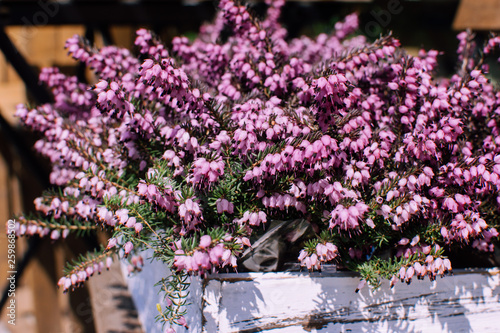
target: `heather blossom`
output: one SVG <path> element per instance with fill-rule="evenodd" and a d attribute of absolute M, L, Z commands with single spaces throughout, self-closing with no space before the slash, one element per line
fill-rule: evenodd
<path fill-rule="evenodd" d="M 215 22 L 203 26 L 194 42 L 185 37 L 174 37 L 170 50 L 153 33 L 140 28 L 135 44 L 138 54 L 112 46 L 96 49 L 75 35 L 65 45 L 72 57 L 94 70 L 96 81 L 91 86 L 54 68 L 43 69 L 40 78 L 54 95 L 54 102 L 31 108 L 19 105 L 17 115 L 26 126 L 42 135 L 34 148 L 52 163 L 51 181 L 54 187 L 34 201 L 38 214 L 17 217 L 16 235 L 46 236 L 55 241 L 72 233 L 91 233 L 100 228 L 110 237 L 106 245 L 68 268 L 58 284 L 65 291 L 81 285 L 91 275 L 109 266 L 113 254 L 128 258 L 130 273 L 140 271 L 143 262 L 137 253 L 151 247 L 155 259 L 165 262 L 173 273 L 160 282 L 167 306 L 159 309 L 161 318 L 173 333 L 175 324 L 188 327 L 185 315 L 178 307 L 184 303 L 187 276 L 239 270 L 238 259 L 274 221 L 306 220 L 312 230 L 296 257 L 306 270 L 320 270 L 326 262 L 361 273 L 360 289 L 367 284 L 376 288 L 382 279 L 409 283 L 413 280 L 442 276 L 451 271 L 453 259 L 446 256 L 454 247 L 468 247 L 477 253 L 493 251 L 498 237 L 500 205 L 500 92 L 488 79 L 488 68 L 481 57 L 492 54 L 500 45 L 498 35 L 486 41 L 482 54 L 472 51 L 479 46 L 470 32 L 458 34 L 458 71 L 448 79 L 436 78 L 438 50 L 421 51 L 409 56 L 391 34 L 372 41 L 356 33 L 359 18 L 354 14 L 335 24 L 335 32 L 314 37 L 289 38 L 278 20 L 284 1 L 267 1 L 268 11 L 261 20 L 253 17 L 247 7 L 234 0 L 221 0 Z"/>

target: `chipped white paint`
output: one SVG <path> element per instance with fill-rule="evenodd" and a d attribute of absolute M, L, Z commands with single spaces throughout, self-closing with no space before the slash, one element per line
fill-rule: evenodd
<path fill-rule="evenodd" d="M 125 277 L 130 293 L 138 311 L 139 318 L 143 327 L 145 333 L 163 333 L 168 326 L 162 327 L 163 326 L 154 319 L 159 314 L 156 306 L 159 302 L 163 307 L 165 304 L 164 298 L 159 291 L 159 287 L 153 287 L 157 282 L 170 274 L 170 270 L 160 262 L 156 261 L 145 260 L 143 269 L 140 273 L 128 274 L 126 261 L 122 261 L 122 272 Z M 175 327 L 177 333 L 202 332 L 202 317 L 201 313 L 202 295 L 202 286 L 199 278 L 193 277 L 191 280 L 191 286 L 187 300 L 189 304 L 187 307 L 188 314 L 186 316 L 190 329 L 178 326 Z M 142 253 L 143 258 L 150 258 L 152 255 L 152 251 L 146 251 Z"/>
<path fill-rule="evenodd" d="M 398 284 L 391 290 L 386 282 L 375 292 L 366 287 L 358 293 L 354 292 L 360 278 L 348 273 L 315 274 L 299 273 L 247 273 L 214 275 L 201 282 L 194 277 L 190 298 L 191 304 L 188 309 L 189 332 L 280 332 L 423 332 L 500 332 L 500 273 L 498 269 L 487 270 L 461 271 L 434 282 L 416 280 L 410 285 Z M 151 286 L 167 272 L 161 264 L 148 263 L 141 274 L 129 279 L 130 290 L 136 303 L 146 332 L 161 332 L 161 326 L 154 323 L 154 317 L 160 297 Z M 181 329 L 177 332 L 188 332 Z"/>
<path fill-rule="evenodd" d="M 256 273 L 236 275 L 225 275 L 209 280 L 205 287 L 204 296 L 205 300 L 204 315 L 206 322 L 204 326 L 206 332 L 367 332 L 500 332 L 500 275 L 498 269 L 472 272 L 462 271 L 434 282 L 426 281 L 415 281 L 410 285 L 398 284 L 392 290 L 386 282 L 375 292 L 367 288 L 355 293 L 359 278 L 349 274 L 337 273 L 328 275 L 291 273 Z"/>

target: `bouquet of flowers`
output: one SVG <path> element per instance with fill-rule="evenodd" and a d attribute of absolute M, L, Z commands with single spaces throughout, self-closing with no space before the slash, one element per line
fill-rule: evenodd
<path fill-rule="evenodd" d="M 188 275 L 213 273 L 223 269 L 237 269 L 240 254 L 252 245 L 253 235 L 263 232 L 273 220 L 303 219 L 315 232 L 295 255 L 306 270 L 319 270 L 327 261 L 360 273 L 362 283 L 377 287 L 382 279 L 410 283 L 411 279 L 435 278 L 452 270 L 444 251 L 454 246 L 470 246 L 479 251 L 492 251 L 500 218 L 500 92 L 486 77 L 488 70 L 482 59 L 500 44 L 500 37 L 492 36 L 484 47 L 476 45 L 472 33 L 460 33 L 457 72 L 450 79 L 435 78 L 438 51 L 422 51 L 416 56 L 409 55 L 390 34 L 372 42 L 358 33 L 358 17 L 352 14 L 336 24 L 333 33 L 290 39 L 278 21 L 283 1 L 269 1 L 265 18 L 257 19 L 248 7 L 234 0 L 221 0 L 215 22 L 203 26 L 195 40 L 175 37 L 169 50 L 150 32 L 142 29 L 137 32 L 138 55 L 110 45 L 97 50 L 76 35 L 67 41 L 66 48 L 73 57 L 93 70 L 97 81 L 90 86 L 53 68 L 43 69 L 40 77 L 53 93 L 55 102 L 30 109 L 21 105 L 16 113 L 25 125 L 43 135 L 34 148 L 52 162 L 51 182 L 56 186 L 35 201 L 38 214 L 17 217 L 17 235 L 40 235 L 54 239 L 102 229 L 110 236 L 107 245 L 69 265 L 59 284 L 65 291 L 77 286 L 103 267 L 116 255 L 129 258 L 132 271 L 141 267 L 140 251 L 151 248 L 155 258 L 170 266 L 172 275 L 159 282 L 167 302 L 157 318 L 171 324 L 187 325 L 182 308 Z"/>

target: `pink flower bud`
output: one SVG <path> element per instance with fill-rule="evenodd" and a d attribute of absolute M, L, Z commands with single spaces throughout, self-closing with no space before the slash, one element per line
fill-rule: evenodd
<path fill-rule="evenodd" d="M 70 231 L 68 230 L 70 229 L 64 229 L 62 233 L 62 235 L 63 239 L 67 238 L 67 235 L 68 237 Z"/>
<path fill-rule="evenodd" d="M 125 243 L 124 248 L 125 254 L 127 255 L 132 251 L 133 247 L 133 243 L 131 241 L 127 241 L 129 242 Z"/>
<path fill-rule="evenodd" d="M 136 222 L 136 218 L 134 217 L 129 217 L 125 225 L 127 227 L 131 228 L 135 226 Z"/>
<path fill-rule="evenodd" d="M 117 244 L 117 239 L 115 238 L 111 238 L 108 240 L 108 244 L 106 248 L 108 250 L 116 246 Z"/>
<path fill-rule="evenodd" d="M 422 266 L 419 262 L 415 262 L 413 266 L 414 270 L 417 275 L 421 275 L 420 274 L 422 271 Z"/>
<path fill-rule="evenodd" d="M 262 223 L 268 222 L 267 221 L 267 216 L 265 212 L 261 211 L 258 212 L 258 217 Z"/>
<path fill-rule="evenodd" d="M 113 261 L 111 257 L 107 257 L 106 260 L 106 267 L 108 270 L 111 266 Z"/>
<path fill-rule="evenodd" d="M 242 244 L 246 246 L 251 247 L 251 243 L 250 240 L 246 237 L 242 237 L 241 240 Z"/>
<path fill-rule="evenodd" d="M 407 269 L 406 274 L 406 281 L 409 282 L 413 276 L 415 272 L 415 270 L 413 266 L 411 266 Z"/>
<path fill-rule="evenodd" d="M 254 212 L 250 214 L 249 220 L 249 224 L 252 225 L 259 225 L 259 220 L 258 213 Z"/>
<path fill-rule="evenodd" d="M 399 86 L 396 82 L 390 82 L 389 81 L 388 86 L 391 90 L 397 90 Z"/>
<path fill-rule="evenodd" d="M 412 240 L 410 244 L 411 246 L 415 246 L 420 240 L 420 236 L 418 235 L 416 235 Z"/>
<path fill-rule="evenodd" d="M 66 281 L 67 278 L 65 277 L 61 277 L 58 282 L 57 284 L 59 288 L 60 287 L 64 288 Z"/>
<path fill-rule="evenodd" d="M 307 257 L 308 253 L 307 251 L 303 250 L 301 250 L 299 254 L 298 260 L 301 261 L 302 261 Z"/>
<path fill-rule="evenodd" d="M 481 164 L 477 166 L 477 172 L 480 176 L 481 175 L 485 172 L 486 169 L 484 165 L 482 164 Z"/>
<path fill-rule="evenodd" d="M 392 289 L 395 285 L 397 281 L 397 276 L 396 275 L 392 276 L 392 277 L 390 281 L 390 286 Z"/>
<path fill-rule="evenodd" d="M 180 316 L 177 320 L 177 323 L 180 325 L 186 327 L 184 328 L 188 328 L 187 322 L 184 316 Z"/>
<path fill-rule="evenodd" d="M 59 230 L 53 230 L 51 233 L 50 238 L 53 240 L 55 240 L 59 239 L 60 235 L 60 234 Z"/>
<path fill-rule="evenodd" d="M 443 238 L 447 239 L 449 236 L 449 234 L 447 229 L 444 225 L 442 228 L 441 226 L 441 234 L 443 237 Z"/>
<path fill-rule="evenodd" d="M 408 244 L 410 242 L 408 238 L 402 238 L 398 243 L 398 244 L 403 246 Z"/>
<path fill-rule="evenodd" d="M 399 277 L 401 281 L 404 281 L 406 276 L 406 269 L 405 267 L 401 267 L 399 273 Z"/>
<path fill-rule="evenodd" d="M 443 264 L 443 259 L 439 257 L 436 260 L 435 258 L 434 264 L 436 269 L 439 269 Z"/>
<path fill-rule="evenodd" d="M 356 293 L 358 292 L 365 287 L 366 283 L 366 280 L 362 279 L 364 280 L 362 280 L 359 282 L 355 291 Z"/>
<path fill-rule="evenodd" d="M 211 237 L 208 235 L 204 235 L 200 238 L 199 247 L 203 249 L 204 249 L 210 246 L 212 241 Z"/>

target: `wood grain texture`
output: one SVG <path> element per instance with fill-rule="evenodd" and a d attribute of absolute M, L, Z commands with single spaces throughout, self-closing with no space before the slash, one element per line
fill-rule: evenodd
<path fill-rule="evenodd" d="M 136 310 L 120 270 L 120 263 L 116 260 L 110 268 L 111 269 L 91 278 L 88 283 L 90 294 L 90 298 L 87 303 L 80 305 L 80 310 L 85 311 L 90 308 L 94 317 L 96 333 L 108 333 L 112 332 L 119 333 L 143 333 L 137 314 Z"/>
<path fill-rule="evenodd" d="M 374 292 L 366 288 L 358 293 L 354 292 L 359 281 L 357 277 L 339 273 L 330 275 L 287 273 L 258 273 L 242 274 L 230 277 L 221 276 L 208 281 L 204 290 L 204 332 L 402 332 L 500 332 L 499 318 L 500 312 L 500 278 L 498 269 L 493 271 L 463 272 L 434 282 L 426 281 L 415 281 L 410 286 L 399 284 L 391 290 L 386 282 L 378 291 Z"/>
<path fill-rule="evenodd" d="M 500 30 L 500 0 L 461 0 L 453 24 L 453 28 L 457 30 L 463 30 L 468 28 L 476 30 Z"/>
<path fill-rule="evenodd" d="M 366 288 L 354 293 L 360 278 L 352 273 L 249 273 L 212 275 L 203 280 L 193 276 L 186 316 L 190 329 L 176 327 L 177 333 L 250 332 L 313 332 L 326 333 L 349 332 L 481 332 L 500 332 L 500 273 L 499 269 L 483 270 L 468 270 L 456 271 L 454 275 L 441 278 L 434 282 L 416 280 L 410 285 L 398 283 L 392 290 L 386 281 L 377 292 Z M 143 272 L 126 278 L 144 328 L 145 332 L 162 332 L 161 325 L 155 322 L 156 303 L 164 303 L 162 295 L 157 295 L 158 289 L 150 287 L 156 282 L 170 273 L 162 263 L 146 261 Z M 122 264 L 122 271 L 126 273 L 126 266 Z"/>

